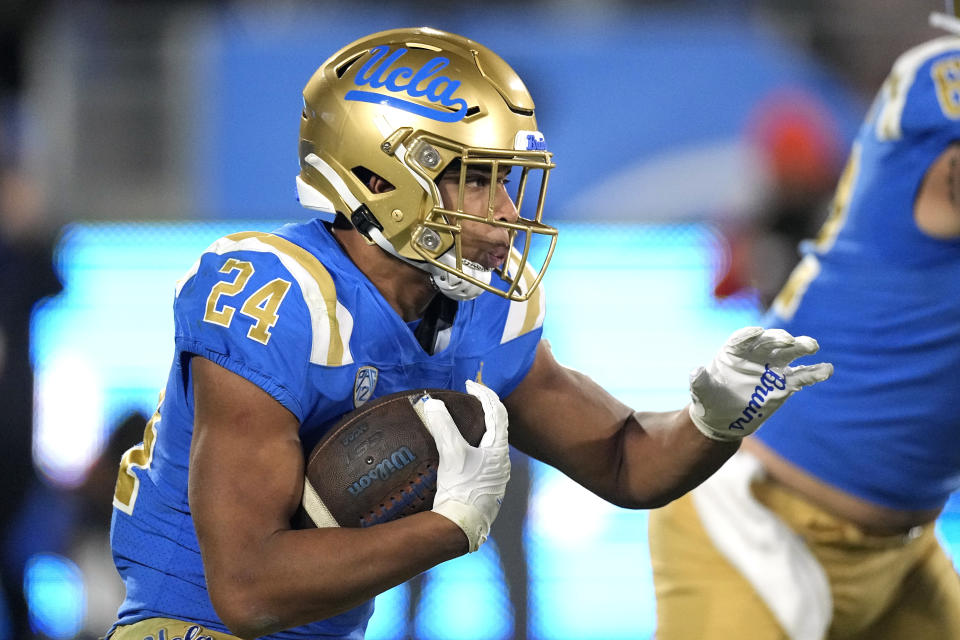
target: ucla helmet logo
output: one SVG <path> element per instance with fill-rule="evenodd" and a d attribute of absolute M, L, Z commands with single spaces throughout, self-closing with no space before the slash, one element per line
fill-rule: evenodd
<path fill-rule="evenodd" d="M 408 50 L 400 47 L 386 55 L 390 48 L 382 45 L 371 48 L 372 57 L 360 70 L 353 81 L 355 85 L 386 89 L 389 94 L 360 90 L 350 90 L 343 99 L 389 105 L 439 122 L 456 122 L 462 120 L 468 109 L 466 100 L 452 97 L 461 83 L 446 76 L 436 74 L 450 64 L 450 59 L 440 56 L 434 57 L 418 69 L 402 66 L 389 70 Z M 457 110 L 431 108 L 403 98 L 402 94 L 412 98 L 423 98 L 429 102 Z"/>

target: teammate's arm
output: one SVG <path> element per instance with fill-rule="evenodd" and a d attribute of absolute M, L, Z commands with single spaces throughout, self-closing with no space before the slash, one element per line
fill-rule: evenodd
<path fill-rule="evenodd" d="M 435 512 L 424 512 L 370 528 L 338 528 L 290 530 L 290 520 L 300 501 L 303 484 L 304 463 L 298 436 L 298 422 L 294 415 L 253 383 L 197 355 L 190 360 L 194 392 L 195 424 L 190 456 L 189 500 L 203 559 L 210 597 L 217 613 L 234 635 L 249 639 L 332 616 L 353 607 L 443 561 L 467 552 L 467 538 L 457 525 Z"/>
<path fill-rule="evenodd" d="M 953 238 L 960 237 L 960 144 L 956 143 L 951 145 L 932 163 L 925 176 L 914 205 L 914 215 L 917 226 L 926 233 L 934 237 L 943 238 Z"/>

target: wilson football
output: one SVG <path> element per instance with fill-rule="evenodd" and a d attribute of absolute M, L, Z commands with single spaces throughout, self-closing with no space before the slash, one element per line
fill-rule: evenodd
<path fill-rule="evenodd" d="M 413 403 L 425 393 L 444 402 L 465 440 L 476 447 L 486 430 L 481 402 L 470 394 L 444 389 L 425 389 L 394 393 L 369 402 L 342 417 L 313 449 L 306 463 L 304 493 L 296 524 L 301 527 L 367 527 L 432 508 L 436 487 L 439 456 L 435 443 L 413 407 Z"/>

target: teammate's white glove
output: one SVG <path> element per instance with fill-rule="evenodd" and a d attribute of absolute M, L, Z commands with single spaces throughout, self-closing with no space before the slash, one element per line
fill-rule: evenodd
<path fill-rule="evenodd" d="M 477 448 L 471 446 L 465 441 L 443 402 L 432 398 L 420 399 L 414 406 L 435 441 L 439 454 L 437 489 L 433 510 L 456 523 L 468 537 L 470 552 L 476 551 L 486 540 L 491 526 L 499 511 L 510 474 L 509 449 L 507 439 L 508 413 L 495 393 L 484 385 L 467 380 L 466 385 L 467 391 L 479 399 L 484 411 L 486 430 Z"/>
<path fill-rule="evenodd" d="M 833 364 L 825 363 L 793 367 L 788 366 L 795 358 L 816 353 L 820 349 L 817 341 L 807 336 L 795 337 L 781 329 L 763 329 L 759 327 L 747 327 L 733 333 L 708 366 L 695 369 L 690 376 L 691 404 L 688 412 L 693 422 L 704 435 L 714 440 L 734 441 L 752 433 L 791 395 L 803 387 L 825 380 L 833 374 Z"/>

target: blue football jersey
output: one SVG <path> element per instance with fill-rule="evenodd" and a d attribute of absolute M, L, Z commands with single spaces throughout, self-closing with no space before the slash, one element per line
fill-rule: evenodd
<path fill-rule="evenodd" d="M 827 220 L 818 237 L 802 246 L 805 254 L 765 319 L 765 324 L 816 337 L 822 350 L 806 362 L 825 360 L 836 365 L 833 379 L 802 391 L 784 405 L 758 432 L 758 437 L 785 458 L 841 489 L 878 504 L 902 509 L 935 508 L 960 486 L 960 415 L 955 408 L 960 389 L 960 239 L 937 239 L 922 232 L 913 221 L 914 202 L 929 166 L 951 143 L 960 141 L 960 38 L 942 37 L 912 49 L 898 59 L 875 100 L 854 143 Z"/>
<path fill-rule="evenodd" d="M 404 390 L 433 386 L 464 391 L 466 379 L 479 380 L 503 397 L 513 390 L 532 365 L 545 313 L 542 286 L 526 302 L 513 302 L 489 293 L 459 304 L 452 326 L 442 330 L 434 354 L 423 349 L 409 327 L 340 248 L 325 224 L 317 220 L 282 227 L 274 233 L 244 232 L 221 238 L 208 248 L 178 284 L 175 305 L 175 355 L 159 408 L 147 426 L 144 441 L 125 455 L 120 469 L 111 533 L 112 553 L 127 590 L 117 624 L 127 624 L 149 617 L 179 618 L 226 631 L 211 606 L 187 496 L 188 461 L 193 423 L 189 357 L 202 356 L 258 385 L 297 417 L 305 455 L 339 417 L 373 398 Z M 374 607 L 372 602 L 332 618 L 276 634 L 276 638 L 360 638 Z"/>

